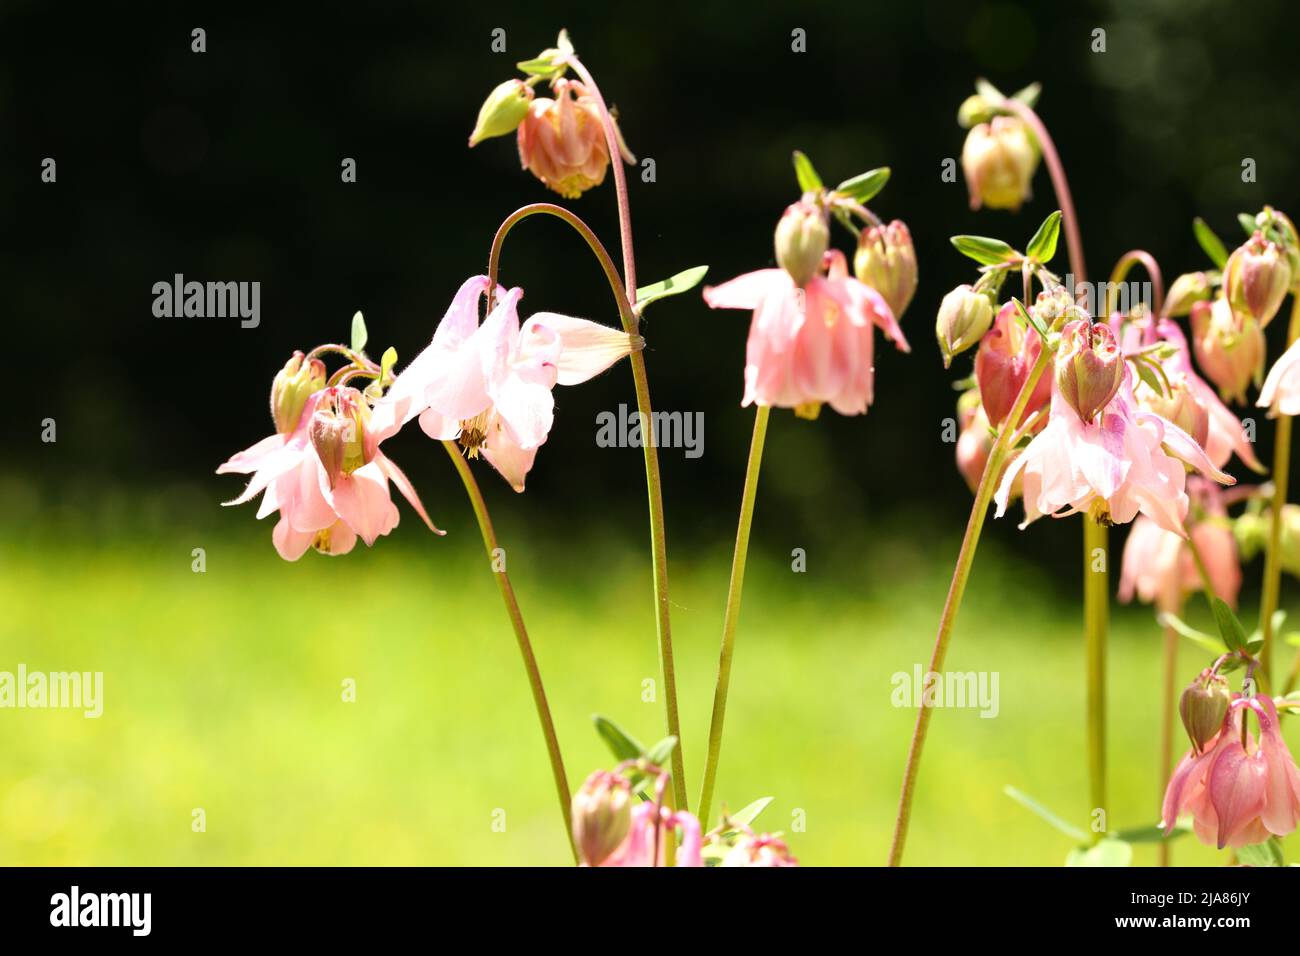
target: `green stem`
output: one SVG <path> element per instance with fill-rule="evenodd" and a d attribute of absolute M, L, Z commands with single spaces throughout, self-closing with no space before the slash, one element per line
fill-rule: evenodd
<path fill-rule="evenodd" d="M 555 729 L 540 672 L 510 580 L 504 568 L 498 571 L 493 563 L 495 577 L 514 630 L 546 744 L 567 837 L 576 863 L 578 858 L 572 834 L 571 813 L 571 796 Z M 472 471 L 454 441 L 442 441 L 443 445 L 453 462 L 461 478 L 471 502 L 490 563 L 498 558 L 498 543 L 487 507 Z"/>
<path fill-rule="evenodd" d="M 1107 558 L 1108 529 L 1089 515 L 1084 515 L 1084 556 L 1085 651 L 1087 674 L 1087 745 L 1091 808 L 1106 811 L 1106 662 L 1109 607 Z M 1096 834 L 1098 840 L 1102 834 L 1099 830 Z M 1101 560 L 1097 561 L 1098 548 Z"/>
<path fill-rule="evenodd" d="M 702 827 L 707 829 L 720 753 L 737 623 L 739 616 L 752 520 L 770 407 L 763 404 L 757 408 L 744 484 L 724 620 L 716 685 L 708 739 L 708 747 L 698 814 Z"/>
<path fill-rule="evenodd" d="M 650 523 L 656 625 L 665 704 L 667 733 L 679 739 L 671 758 L 675 807 L 685 810 L 687 805 L 671 631 L 663 505 L 657 449 L 652 428 L 647 430 L 643 444 Z M 582 236 L 597 259 L 615 298 L 624 330 L 631 335 L 638 335 L 638 320 L 615 265 L 600 240 L 578 216 L 563 207 L 549 203 L 536 203 L 518 209 L 503 221 L 494 238 L 489 258 L 489 308 L 496 285 L 503 242 L 510 230 L 521 220 L 537 214 L 549 215 L 563 220 Z M 642 422 L 653 422 L 644 357 L 641 350 L 635 349 L 630 357 L 639 415 Z"/>
<path fill-rule="evenodd" d="M 1287 500 L 1293 419 L 1290 415 L 1279 414 L 1277 420 L 1272 477 L 1273 489 L 1268 542 L 1263 579 L 1260 619 L 1263 641 L 1259 654 L 1262 673 L 1270 679 L 1273 637 L 1273 616 L 1279 604 L 1281 576 L 1281 543 L 1283 510 Z M 1294 295 L 1287 337 L 1287 347 L 1294 343 L 1300 334 L 1300 295 Z M 1300 651 L 1298 653 L 1287 682 L 1286 693 L 1290 690 L 1300 669 Z"/>
<path fill-rule="evenodd" d="M 1164 630 L 1164 663 L 1160 749 L 1159 789 L 1157 807 L 1161 806 L 1172 774 L 1177 682 L 1177 665 L 1179 636 L 1173 628 L 1166 626 Z M 1161 840 L 1158 845 L 1158 862 L 1161 867 L 1168 867 L 1171 863 L 1171 840 Z"/>
<path fill-rule="evenodd" d="M 987 461 L 976 493 L 942 613 L 930 661 L 929 672 L 941 673 L 987 512 L 1010 449 L 1010 438 L 1015 433 L 1037 383 L 1048 363 L 1052 353 L 1045 342 L 1037 360 L 1023 386 L 1011 411 L 1003 425 Z M 889 866 L 900 866 L 908 830 L 919 767 L 933 708 L 928 706 L 923 695 L 919 705 L 906 763 L 894 831 L 888 861 Z"/>

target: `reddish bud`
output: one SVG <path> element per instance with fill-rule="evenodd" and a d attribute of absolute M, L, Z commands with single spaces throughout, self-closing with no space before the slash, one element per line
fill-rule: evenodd
<path fill-rule="evenodd" d="M 1060 349 L 1056 359 L 1056 384 L 1062 396 L 1075 410 L 1084 422 L 1092 421 L 1119 391 L 1126 371 L 1123 355 L 1110 327 L 1102 323 L 1091 323 L 1086 320 L 1074 320 L 1066 325 L 1062 333 Z"/>

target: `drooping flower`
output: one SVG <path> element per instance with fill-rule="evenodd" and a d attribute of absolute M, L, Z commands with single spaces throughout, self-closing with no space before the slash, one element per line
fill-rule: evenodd
<path fill-rule="evenodd" d="M 880 293 L 889 305 L 896 319 L 900 321 L 917 288 L 918 282 L 918 268 L 914 246 L 907 226 L 901 220 L 895 220 L 886 225 L 877 225 L 861 231 L 853 262 L 854 272 L 857 279 Z"/>
<path fill-rule="evenodd" d="M 1112 329 L 1104 323 L 1094 323 L 1087 319 L 1076 319 L 1066 324 L 1061 333 L 1060 349 L 1055 360 L 1055 389 L 1085 423 L 1090 422 L 1115 396 L 1124 380 L 1127 370 L 1125 360 Z"/>
<path fill-rule="evenodd" d="M 1234 313 L 1241 319 L 1252 319 L 1265 328 L 1276 314 L 1291 284 L 1291 268 L 1287 257 L 1277 243 L 1267 240 L 1258 231 L 1230 255 L 1224 267 L 1223 282 L 1225 296 Z"/>
<path fill-rule="evenodd" d="M 798 861 L 791 853 L 786 843 L 777 835 L 764 833 L 756 834 L 745 832 L 738 837 L 718 865 L 724 867 L 799 867 Z"/>
<path fill-rule="evenodd" d="M 1282 414 L 1294 416 L 1300 413 L 1300 340 L 1296 340 L 1278 359 L 1268 373 L 1256 404 L 1260 407 L 1270 408 L 1270 415 Z"/>
<path fill-rule="evenodd" d="M 1153 604 L 1161 611 L 1179 613 L 1185 596 L 1204 587 L 1201 576 L 1187 542 L 1142 514 L 1133 521 L 1123 552 L 1119 589 L 1120 600 L 1126 603 L 1137 597 L 1144 603 Z M 1188 478 L 1188 489 L 1201 514 L 1200 519 L 1190 527 L 1190 536 L 1204 560 L 1214 594 L 1234 608 L 1237 603 L 1242 577 L 1236 541 L 1216 485 L 1196 476 Z"/>
<path fill-rule="evenodd" d="M 877 291 L 848 275 L 846 260 L 841 252 L 832 249 L 826 254 L 823 268 L 801 287 L 784 268 L 756 270 L 704 291 L 704 300 L 710 307 L 753 310 L 747 346 L 743 403 L 792 408 L 807 417 L 813 417 L 824 402 L 843 415 L 865 414 L 873 399 L 873 325 L 879 326 L 902 352 L 910 349 L 887 302 Z"/>
<path fill-rule="evenodd" d="M 1201 368 L 1218 389 L 1224 400 L 1244 402 L 1247 387 L 1261 375 L 1266 353 L 1266 343 L 1260 324 L 1253 319 L 1235 314 L 1224 297 L 1219 297 L 1212 301 L 1196 302 L 1191 308 L 1190 321 L 1196 358 Z"/>
<path fill-rule="evenodd" d="M 980 398 L 989 423 L 998 427 L 1011 411 L 1020 392 L 1041 353 L 1042 341 L 1038 333 L 1026 327 L 1018 318 L 1018 310 L 1013 302 L 1007 302 L 999 311 L 993 325 L 980 340 L 974 365 Z M 1051 394 L 1051 375 L 1044 374 L 1040 377 L 1022 415 L 1026 418 L 1045 405 Z"/>
<path fill-rule="evenodd" d="M 554 98 L 540 97 L 534 98 L 518 128 L 518 145 L 522 167 L 529 170 L 549 188 L 567 198 L 578 198 L 585 191 L 603 182 L 610 159 L 600 106 L 582 82 L 561 78 L 552 83 Z M 618 135 L 623 159 L 629 163 L 636 162 Z"/>
<path fill-rule="evenodd" d="M 471 458 L 481 453 L 516 491 L 523 491 L 526 477 L 553 424 L 554 386 L 581 384 L 645 344 L 643 339 L 591 321 L 545 312 L 536 313 L 520 326 L 517 307 L 523 290 L 498 288 L 492 313 L 479 325 L 479 301 L 490 285 L 486 276 L 475 276 L 462 285 L 429 344 L 397 377 L 385 396 L 375 405 L 373 426 L 384 438 L 418 415 L 422 431 L 435 440 L 457 439 Z"/>
<path fill-rule="evenodd" d="M 1129 523 L 1141 512 L 1161 527 L 1181 537 L 1189 503 L 1185 489 L 1187 464 L 1222 483 L 1231 484 L 1235 481 L 1215 467 L 1189 435 L 1161 417 L 1138 407 L 1133 397 L 1130 371 L 1126 371 L 1124 383 L 1095 421 L 1085 422 L 1061 393 L 1058 383 L 1054 381 L 1048 424 L 1010 464 L 995 497 L 998 517 L 1005 513 L 1016 478 L 1023 478 L 1024 526 L 1044 515 L 1062 516 L 1079 512 L 1088 513 L 1104 523 Z"/>
<path fill-rule="evenodd" d="M 1008 116 L 997 116 L 987 123 L 979 123 L 969 130 L 962 150 L 961 163 L 969 191 L 971 208 L 977 210 L 983 205 L 993 209 L 1017 210 L 1031 196 L 1031 181 L 1039 159 L 1038 147 L 1030 131 L 1022 120 Z"/>
<path fill-rule="evenodd" d="M 1233 695 L 1225 678 L 1210 668 L 1206 668 L 1182 693 L 1179 700 L 1179 714 L 1192 746 L 1193 753 L 1200 753 L 1213 741 L 1221 728 L 1233 699 Z"/>
<path fill-rule="evenodd" d="M 592 773 L 572 798 L 572 827 L 575 846 L 584 865 L 599 866 L 625 842 L 631 826 L 633 797 L 628 779 L 621 773 L 599 770 Z"/>
<path fill-rule="evenodd" d="M 701 828 L 698 820 L 688 812 L 671 810 L 654 801 L 639 803 L 632 811 L 632 818 L 626 837 L 599 865 L 605 867 L 645 867 L 664 866 L 666 859 L 667 840 L 677 840 L 677 829 L 682 831 L 681 843 L 676 848 L 675 866 L 680 867 L 702 867 L 703 863 L 701 855 L 702 841 Z"/>
<path fill-rule="evenodd" d="M 1174 828 L 1180 813 L 1192 813 L 1195 833 L 1202 842 L 1220 849 L 1264 842 L 1272 836 L 1287 836 L 1300 823 L 1300 774 L 1279 730 L 1277 709 L 1268 696 L 1244 697 L 1239 695 L 1232 701 L 1219 732 L 1199 753 L 1193 748 L 1182 759 L 1170 780 L 1162 807 L 1162 826 L 1168 832 Z M 1254 712 L 1261 730 L 1258 745 L 1253 734 L 1247 734 L 1243 747 L 1242 722 L 1247 711 Z"/>
<path fill-rule="evenodd" d="M 1213 290 L 1208 276 L 1203 271 L 1183 274 L 1177 277 L 1170 287 L 1164 303 L 1163 314 L 1170 317 L 1180 317 L 1189 314 L 1195 303 L 1207 300 L 1211 295 Z"/>
<path fill-rule="evenodd" d="M 394 484 L 432 531 L 442 533 L 433 525 L 408 478 L 378 447 L 383 436 L 370 427 L 370 409 L 364 396 L 354 388 L 333 386 L 314 393 L 307 399 L 293 433 L 274 435 L 235 455 L 217 469 L 217 473 L 253 474 L 243 493 L 226 505 L 242 504 L 262 493 L 258 519 L 278 511 L 281 516 L 273 532 L 273 542 L 282 557 L 293 562 L 311 546 L 323 554 L 338 555 L 351 551 L 358 536 L 370 547 L 378 537 L 389 533 L 399 522 L 398 510 L 391 500 L 389 481 Z"/>

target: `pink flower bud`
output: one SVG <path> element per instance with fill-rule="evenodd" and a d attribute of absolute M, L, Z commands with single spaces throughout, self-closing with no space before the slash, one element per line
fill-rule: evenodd
<path fill-rule="evenodd" d="M 854 271 L 858 280 L 873 288 L 883 296 L 897 319 L 901 320 L 904 311 L 912 299 L 918 285 L 918 273 L 916 256 L 909 230 L 901 220 L 895 220 L 886 226 L 873 226 L 860 234 L 858 247 L 854 257 Z"/>
<path fill-rule="evenodd" d="M 1039 335 L 1021 323 L 1015 303 L 1007 303 L 999 311 L 991 329 L 981 338 L 974 365 L 982 403 L 989 422 L 994 426 L 1000 426 L 1012 408 L 1041 351 L 1042 343 Z M 1043 406 L 1050 397 L 1051 378 L 1043 374 L 1039 380 L 1024 412 L 1026 417 Z"/>
<path fill-rule="evenodd" d="M 1204 272 L 1196 272 L 1179 275 L 1170 287 L 1164 303 L 1164 315 L 1172 317 L 1180 317 L 1188 314 L 1195 303 L 1207 300 L 1213 291 L 1208 278 Z"/>
<path fill-rule="evenodd" d="M 514 133 L 527 114 L 534 95 L 531 87 L 516 78 L 497 85 L 489 95 L 480 109 L 474 129 L 469 139 L 469 147 L 473 146 L 485 139 Z"/>
<path fill-rule="evenodd" d="M 1234 313 L 1227 300 L 1221 297 L 1211 302 L 1200 302 L 1193 305 L 1190 315 L 1193 349 L 1200 367 L 1227 401 L 1244 401 L 1247 386 L 1262 374 L 1266 351 L 1266 343 L 1261 325 L 1253 319 Z"/>
<path fill-rule="evenodd" d="M 1075 320 L 1066 325 L 1062 333 L 1060 349 L 1056 358 L 1056 385 L 1062 396 L 1076 411 L 1083 422 L 1091 422 L 1115 396 L 1123 382 L 1126 370 L 1124 359 L 1113 332 L 1107 324 Z"/>
<path fill-rule="evenodd" d="M 1179 714 L 1195 751 L 1199 754 L 1220 730 L 1232 699 L 1232 695 L 1226 679 L 1206 669 L 1182 692 L 1179 703 Z"/>
<path fill-rule="evenodd" d="M 978 391 L 973 389 L 963 395 L 958 405 L 958 412 L 962 427 L 956 443 L 956 465 L 973 494 L 977 489 L 992 451 L 994 440 L 988 418 L 981 404 Z"/>
<path fill-rule="evenodd" d="M 963 146 L 961 161 L 970 196 L 971 209 L 978 209 L 983 205 L 993 209 L 1018 210 L 1021 204 L 1030 197 L 1032 177 L 1038 162 L 1038 148 L 1029 130 L 1019 118 L 998 115 L 988 123 L 981 123 L 971 128 Z"/>
<path fill-rule="evenodd" d="M 331 489 L 336 486 L 340 476 L 349 474 L 366 463 L 363 420 L 367 407 L 361 393 L 351 387 L 331 388 L 332 394 L 318 404 L 308 426 L 308 437 L 328 476 Z"/>
<path fill-rule="evenodd" d="M 518 128 L 518 145 L 522 167 L 529 170 L 549 188 L 567 198 L 579 198 L 583 192 L 603 182 L 610 158 L 599 106 L 581 83 L 562 79 L 554 83 L 555 99 L 540 97 L 533 100 Z"/>
<path fill-rule="evenodd" d="M 599 866 L 620 846 L 628 835 L 632 820 L 632 795 L 628 780 L 620 774 L 606 771 L 594 771 L 572 798 L 572 825 L 574 840 L 583 863 L 589 866 Z"/>
<path fill-rule="evenodd" d="M 1211 420 L 1208 407 L 1195 393 L 1185 377 L 1170 375 L 1168 392 L 1158 392 L 1141 382 L 1133 392 L 1140 406 L 1158 415 L 1182 429 L 1203 448 L 1207 445 Z"/>
<path fill-rule="evenodd" d="M 1276 243 L 1265 240 L 1258 231 L 1248 241 L 1234 251 L 1225 265 L 1223 278 L 1225 294 L 1232 309 L 1239 317 L 1253 319 L 1264 327 L 1276 315 L 1289 288 L 1291 280 L 1291 266 Z"/>
<path fill-rule="evenodd" d="M 936 336 L 943 355 L 945 368 L 949 366 L 954 356 L 976 345 L 992 324 L 993 308 L 988 296 L 975 290 L 970 284 L 964 284 L 950 291 L 941 302 L 936 324 Z"/>
<path fill-rule="evenodd" d="M 829 244 L 830 234 L 826 212 L 815 203 L 802 200 L 789 206 L 777 224 L 774 237 L 776 258 L 779 264 L 792 278 L 797 285 L 803 286 L 820 271 Z"/>
<path fill-rule="evenodd" d="M 287 435 L 295 431 L 308 398 L 326 386 L 326 369 L 324 363 L 318 359 L 309 359 L 300 351 L 296 351 L 274 378 L 270 399 L 271 411 L 278 434 Z"/>

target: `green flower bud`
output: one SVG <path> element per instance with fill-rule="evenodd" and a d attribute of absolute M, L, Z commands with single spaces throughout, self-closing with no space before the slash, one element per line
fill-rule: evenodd
<path fill-rule="evenodd" d="M 308 398 L 326 386 L 326 369 L 324 363 L 318 359 L 307 359 L 302 351 L 297 351 L 274 378 L 270 401 L 272 416 L 279 434 L 291 434 L 297 427 Z"/>
<path fill-rule="evenodd" d="M 497 86 L 489 95 L 480 109 L 475 127 L 469 139 L 469 146 L 473 147 L 484 139 L 506 135 L 515 132 L 527 113 L 533 97 L 533 90 L 522 81 L 513 78 Z"/>

